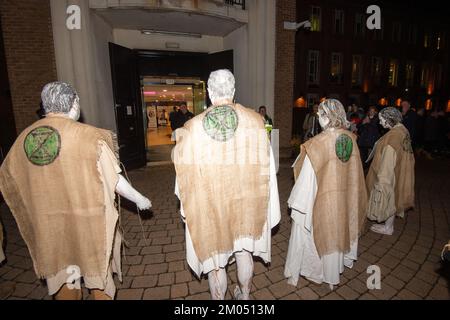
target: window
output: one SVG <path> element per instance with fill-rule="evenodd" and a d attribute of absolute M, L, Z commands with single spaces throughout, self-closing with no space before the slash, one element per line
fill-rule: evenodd
<path fill-rule="evenodd" d="M 442 83 L 442 64 L 438 64 L 436 67 L 436 71 L 435 76 L 436 81 L 435 83 L 436 89 L 441 89 Z"/>
<path fill-rule="evenodd" d="M 392 26 L 392 42 L 401 42 L 401 24 L 398 22 L 394 22 Z"/>
<path fill-rule="evenodd" d="M 413 45 L 417 44 L 417 26 L 415 25 L 410 25 L 408 31 L 408 44 L 412 44 Z"/>
<path fill-rule="evenodd" d="M 319 84 L 320 64 L 319 62 L 320 52 L 315 50 L 310 50 L 308 53 L 308 78 L 307 80 L 308 84 L 313 84 L 317 85 Z"/>
<path fill-rule="evenodd" d="M 429 64 L 428 63 L 424 63 L 422 66 L 420 84 L 422 88 L 426 88 L 429 83 L 429 81 L 431 78 L 431 69 Z"/>
<path fill-rule="evenodd" d="M 393 87 L 397 86 L 398 78 L 398 61 L 394 59 L 391 59 L 389 64 L 389 68 L 388 81 L 389 86 Z"/>
<path fill-rule="evenodd" d="M 307 106 L 308 108 L 312 108 L 314 104 L 318 104 L 319 102 L 319 95 L 317 94 L 307 94 Z"/>
<path fill-rule="evenodd" d="M 358 36 L 364 36 L 365 30 L 365 22 L 364 15 L 359 13 L 355 15 L 355 35 Z"/>
<path fill-rule="evenodd" d="M 362 57 L 359 55 L 353 55 L 352 60 L 352 78 L 351 80 L 352 86 L 360 86 L 362 82 Z"/>
<path fill-rule="evenodd" d="M 436 49 L 439 50 L 442 48 L 442 35 L 440 34 L 438 34 L 436 38 L 437 43 L 436 45 Z"/>
<path fill-rule="evenodd" d="M 426 48 L 430 47 L 431 43 L 431 37 L 430 32 L 429 30 L 425 30 L 424 32 L 424 36 L 423 41 L 424 48 Z"/>
<path fill-rule="evenodd" d="M 312 6 L 311 9 L 311 15 L 310 19 L 311 25 L 311 31 L 313 31 L 317 32 L 321 31 L 321 9 L 320 7 Z"/>
<path fill-rule="evenodd" d="M 334 33 L 337 34 L 344 34 L 344 12 L 345 11 L 336 9 L 335 11 L 334 9 Z"/>
<path fill-rule="evenodd" d="M 371 70 L 371 76 L 375 85 L 379 85 L 381 84 L 382 68 L 382 61 L 381 57 L 372 57 Z"/>
<path fill-rule="evenodd" d="M 343 58 L 342 53 L 339 53 L 333 52 L 331 56 L 331 63 L 330 78 L 330 82 L 338 84 L 342 84 L 343 72 L 343 67 L 342 69 L 343 62 Z"/>
<path fill-rule="evenodd" d="M 405 78 L 405 83 L 406 87 L 410 87 L 414 86 L 414 68 L 415 70 L 414 63 L 410 61 L 406 63 Z"/>

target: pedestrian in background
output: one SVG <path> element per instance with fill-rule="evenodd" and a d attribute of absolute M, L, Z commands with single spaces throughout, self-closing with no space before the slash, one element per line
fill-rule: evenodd
<path fill-rule="evenodd" d="M 375 106 L 371 106 L 366 116 L 360 125 L 358 129 L 359 134 L 358 143 L 359 149 L 360 147 L 361 160 L 365 163 L 376 142 L 381 136 L 380 131 L 380 127 L 377 108 Z"/>

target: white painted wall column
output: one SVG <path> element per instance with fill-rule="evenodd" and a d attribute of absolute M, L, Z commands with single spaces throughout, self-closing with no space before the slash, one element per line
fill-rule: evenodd
<path fill-rule="evenodd" d="M 266 105 L 269 116 L 274 117 L 275 57 L 275 24 L 276 4 L 276 0 L 266 0 L 262 1 L 254 0 L 247 0 L 247 4 L 249 13 L 249 23 L 239 29 L 234 31 L 224 38 L 224 50 L 230 49 L 234 49 L 234 68 L 237 84 L 237 101 L 256 110 L 260 105 Z"/>
<path fill-rule="evenodd" d="M 86 123 L 96 126 L 116 131 L 116 127 L 111 76 L 108 42 L 113 40 L 112 28 L 89 9 L 89 0 L 51 0 L 52 21 L 58 79 L 74 86 L 79 94 L 83 118 Z M 66 26 L 67 15 L 66 11 L 69 5 L 78 5 L 81 10 L 81 30 L 69 30 Z"/>

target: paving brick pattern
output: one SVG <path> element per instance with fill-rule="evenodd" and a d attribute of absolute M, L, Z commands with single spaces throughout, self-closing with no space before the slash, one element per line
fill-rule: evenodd
<path fill-rule="evenodd" d="M 449 284 L 437 271 L 440 267 L 440 255 L 442 247 L 450 239 L 449 224 L 450 200 L 448 194 L 450 186 L 450 165 L 442 160 L 427 161 L 419 160 L 417 165 L 416 208 L 403 219 L 396 219 L 394 236 L 383 236 L 370 232 L 368 223 L 360 240 L 359 258 L 352 269 L 346 269 L 341 277 L 341 284 L 332 292 L 326 284 L 318 285 L 301 278 L 296 288 L 288 285 L 283 275 L 284 262 L 286 257 L 291 225 L 286 201 L 293 184 L 292 176 L 288 161 L 282 162 L 278 179 L 282 213 L 282 222 L 273 233 L 272 262 L 268 267 L 260 261 L 256 261 L 252 292 L 252 299 L 283 299 L 292 300 L 343 299 L 347 300 L 360 299 L 450 299 Z M 144 233 L 137 213 L 122 209 L 122 224 L 128 245 L 123 262 L 123 283 L 117 283 L 118 290 L 117 299 L 210 299 L 207 277 L 198 280 L 190 271 L 185 260 L 184 226 L 177 211 L 177 200 L 173 194 L 174 186 L 174 170 L 171 165 L 137 170 L 129 173 L 134 185 L 151 199 L 154 213 L 142 216 Z M 7 263 L 0 267 L 0 283 L 16 282 L 16 290 L 10 299 L 48 299 L 45 283 L 36 279 L 28 251 L 6 206 L 2 205 L 0 210 L 6 231 L 6 247 Z M 367 267 L 374 264 L 381 268 L 382 276 L 381 290 L 368 290 L 366 284 L 368 276 Z M 229 289 L 234 289 L 236 282 L 236 265 L 228 267 Z M 84 299 L 90 299 L 88 291 L 84 290 Z M 228 292 L 227 299 L 232 298 Z"/>

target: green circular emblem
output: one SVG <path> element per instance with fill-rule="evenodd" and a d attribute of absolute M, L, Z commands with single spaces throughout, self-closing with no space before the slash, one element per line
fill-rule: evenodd
<path fill-rule="evenodd" d="M 347 135 L 345 134 L 341 134 L 337 139 L 335 145 L 335 151 L 337 156 L 341 161 L 345 163 L 348 162 L 351 156 L 353 149 L 353 142 L 351 138 Z"/>
<path fill-rule="evenodd" d="M 27 157 L 29 161 L 35 165 L 41 166 L 45 166 L 50 164 L 55 161 L 59 154 L 61 146 L 61 139 L 59 134 L 57 130 L 51 127 L 47 126 L 43 126 L 35 129 L 28 134 L 24 141 L 24 149 Z"/>
<path fill-rule="evenodd" d="M 403 143 L 403 147 L 404 151 L 408 152 L 409 153 L 413 153 L 413 151 L 411 139 L 409 135 L 408 135 L 404 138 Z"/>
<path fill-rule="evenodd" d="M 222 106 L 215 107 L 209 112 L 205 116 L 203 120 L 203 128 L 208 135 L 208 136 L 217 141 L 225 142 L 231 139 L 234 135 L 237 129 L 239 123 L 237 114 L 231 106 L 226 105 Z"/>

